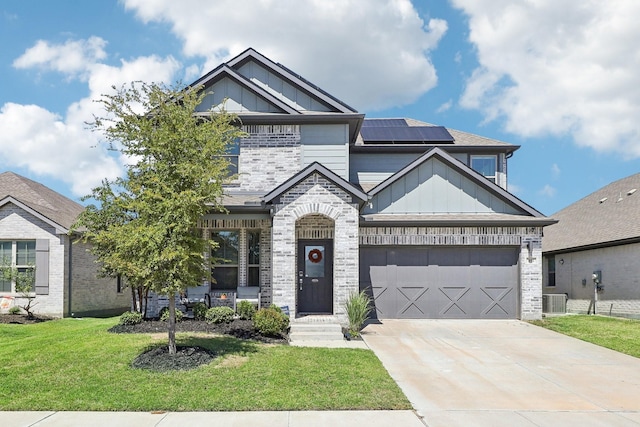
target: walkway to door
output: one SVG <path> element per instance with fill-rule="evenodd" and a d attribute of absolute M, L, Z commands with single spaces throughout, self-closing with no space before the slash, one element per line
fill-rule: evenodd
<path fill-rule="evenodd" d="M 384 320 L 379 324 L 371 324 L 365 327 L 363 336 L 366 343 L 376 354 L 399 385 L 428 426 L 576 426 L 640 426 L 640 359 L 628 356 L 516 320 Z"/>

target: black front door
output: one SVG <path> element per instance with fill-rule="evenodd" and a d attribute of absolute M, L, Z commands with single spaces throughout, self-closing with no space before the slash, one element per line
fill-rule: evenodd
<path fill-rule="evenodd" d="M 299 240 L 298 245 L 298 267 L 297 278 L 298 300 L 298 313 L 333 313 L 333 240 Z"/>

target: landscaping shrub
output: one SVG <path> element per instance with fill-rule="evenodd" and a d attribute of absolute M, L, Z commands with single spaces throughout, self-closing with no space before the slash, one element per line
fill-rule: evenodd
<path fill-rule="evenodd" d="M 270 307 L 261 309 L 256 312 L 253 318 L 254 327 L 255 327 L 257 331 L 266 336 L 278 336 L 284 333 L 289 324 L 289 318 L 282 311 L 279 307 L 271 306 Z"/>
<path fill-rule="evenodd" d="M 347 300 L 345 304 L 345 308 L 349 322 L 348 331 L 351 336 L 356 337 L 360 336 L 360 331 L 372 310 L 371 299 L 364 290 L 359 293 L 352 293 Z"/>
<path fill-rule="evenodd" d="M 160 320 L 163 321 L 168 321 L 169 319 L 169 307 L 165 307 L 161 309 L 160 314 Z M 176 308 L 175 310 L 175 314 L 176 322 L 179 322 L 183 320 L 184 314 L 182 311 Z"/>
<path fill-rule="evenodd" d="M 197 320 L 204 320 L 206 315 L 207 310 L 208 308 L 206 304 L 202 302 L 197 302 L 199 303 L 194 304 L 193 309 L 194 319 Z"/>
<path fill-rule="evenodd" d="M 207 310 L 205 316 L 206 321 L 209 323 L 219 324 L 220 323 L 228 323 L 232 321 L 235 315 L 234 311 L 231 307 L 223 306 L 213 307 Z"/>
<path fill-rule="evenodd" d="M 121 325 L 133 325 L 141 323 L 143 319 L 142 313 L 129 311 L 124 313 L 120 316 L 119 323 Z"/>
<path fill-rule="evenodd" d="M 21 308 L 17 306 L 12 306 L 8 311 L 9 314 L 16 315 L 21 313 Z"/>
<path fill-rule="evenodd" d="M 254 304 L 248 301 L 243 300 L 238 304 L 237 308 L 237 312 L 241 320 L 251 320 L 253 317 L 256 311 Z"/>

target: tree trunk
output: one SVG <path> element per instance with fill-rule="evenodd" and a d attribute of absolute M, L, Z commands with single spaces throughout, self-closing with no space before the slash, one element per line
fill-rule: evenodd
<path fill-rule="evenodd" d="M 136 288 L 132 285 L 129 287 L 131 288 L 132 306 L 132 311 L 137 312 L 138 310 L 137 300 L 136 295 Z"/>
<path fill-rule="evenodd" d="M 147 316 L 148 300 L 149 291 L 149 288 L 145 286 L 144 290 L 144 298 L 143 296 L 142 288 L 141 287 L 140 294 L 141 294 L 140 299 L 141 309 L 142 307 L 142 303 L 143 297 L 144 299 L 144 311 L 143 316 L 146 320 Z"/>
<path fill-rule="evenodd" d="M 177 351 L 176 348 L 176 320 L 175 311 L 176 307 L 175 300 L 175 294 L 170 292 L 169 297 L 169 320 L 168 324 L 169 352 L 170 355 L 175 355 Z"/>

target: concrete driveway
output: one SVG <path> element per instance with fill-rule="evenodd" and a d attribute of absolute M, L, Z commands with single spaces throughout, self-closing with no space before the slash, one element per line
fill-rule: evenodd
<path fill-rule="evenodd" d="M 640 360 L 519 321 L 508 320 L 384 320 L 379 324 L 369 324 L 364 329 L 363 338 L 399 385 L 427 426 L 492 426 L 640 426 Z"/>

